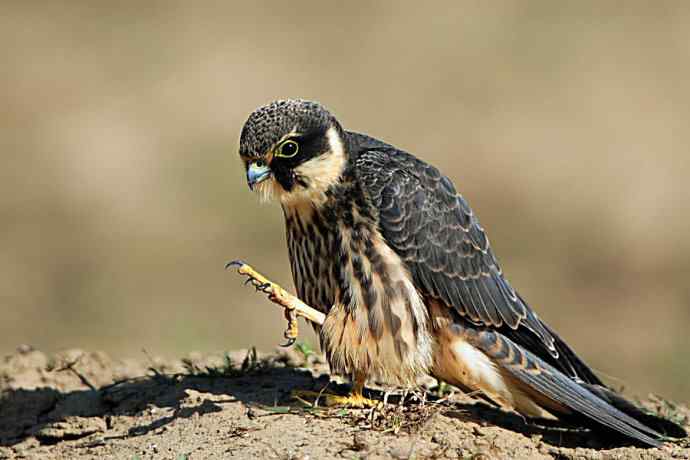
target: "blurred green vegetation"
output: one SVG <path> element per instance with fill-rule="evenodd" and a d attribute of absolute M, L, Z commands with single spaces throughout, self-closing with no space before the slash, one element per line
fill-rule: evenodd
<path fill-rule="evenodd" d="M 275 98 L 298 97 L 320 100 L 350 129 L 366 132 L 402 147 L 437 165 L 452 178 L 480 216 L 511 281 L 546 320 L 613 384 L 642 394 L 652 391 L 686 402 L 690 393 L 690 238 L 690 128 L 690 4 L 681 2 L 541 2 L 452 2 L 431 6 L 418 2 L 349 2 L 332 6 L 321 2 L 52 2 L 5 2 L 0 20 L 0 105 L 0 293 L 0 352 L 6 353 L 22 342 L 49 350 L 76 347 L 105 350 L 123 358 L 146 350 L 166 355 L 254 346 L 267 350 L 282 340 L 282 313 L 222 268 L 227 260 L 242 257 L 277 281 L 291 287 L 281 214 L 276 205 L 260 206 L 247 189 L 236 151 L 240 128 L 252 109 Z"/>

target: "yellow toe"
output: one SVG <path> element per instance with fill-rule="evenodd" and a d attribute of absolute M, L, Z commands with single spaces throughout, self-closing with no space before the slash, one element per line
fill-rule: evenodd
<path fill-rule="evenodd" d="M 293 391 L 292 394 L 293 398 L 315 405 L 320 405 L 326 407 L 370 408 L 376 407 L 381 402 L 366 398 L 361 394 L 351 393 L 350 395 L 346 396 L 337 395 L 329 393 L 322 393 L 310 391 Z"/>

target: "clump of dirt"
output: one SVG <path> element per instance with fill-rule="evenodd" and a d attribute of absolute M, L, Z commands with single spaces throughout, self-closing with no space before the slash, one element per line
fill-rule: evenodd
<path fill-rule="evenodd" d="M 114 360 L 102 353 L 71 350 L 51 356 L 25 346 L 0 361 L 0 459 L 164 458 L 183 460 L 199 458 L 354 459 L 496 458 L 619 459 L 690 458 L 690 443 L 683 441 L 656 449 L 610 446 L 611 440 L 598 437 L 589 431 L 565 427 L 554 422 L 532 422 L 456 391 L 449 392 L 430 381 L 425 392 L 409 394 L 387 394 L 376 388 L 369 388 L 369 397 L 388 401 L 373 409 L 337 409 L 320 407 L 312 401 L 298 401 L 291 398 L 291 390 L 346 392 L 348 386 L 329 377 L 323 358 L 302 347 L 264 356 L 251 349 L 216 355 L 192 355 L 180 360 L 169 361 L 144 355 L 139 360 Z M 653 397 L 642 403 L 651 411 L 662 414 L 686 426 L 690 425 L 690 409 Z"/>

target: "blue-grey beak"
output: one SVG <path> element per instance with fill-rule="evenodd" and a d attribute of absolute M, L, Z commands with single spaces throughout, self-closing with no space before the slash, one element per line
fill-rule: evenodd
<path fill-rule="evenodd" d="M 250 162 L 247 172 L 247 182 L 250 189 L 253 190 L 254 186 L 259 183 L 267 179 L 271 175 L 271 171 L 269 167 L 263 163 L 259 164 L 258 162 Z"/>

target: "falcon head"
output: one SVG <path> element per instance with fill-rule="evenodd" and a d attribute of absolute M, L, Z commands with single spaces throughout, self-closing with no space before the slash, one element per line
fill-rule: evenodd
<path fill-rule="evenodd" d="M 245 167 L 249 188 L 258 192 L 264 200 L 278 197 L 284 204 L 305 199 L 313 199 L 339 180 L 346 162 L 346 150 L 343 131 L 337 120 L 322 106 L 315 102 L 299 100 L 283 100 L 274 102 L 259 108 L 250 115 L 241 132 L 239 153 Z"/>

